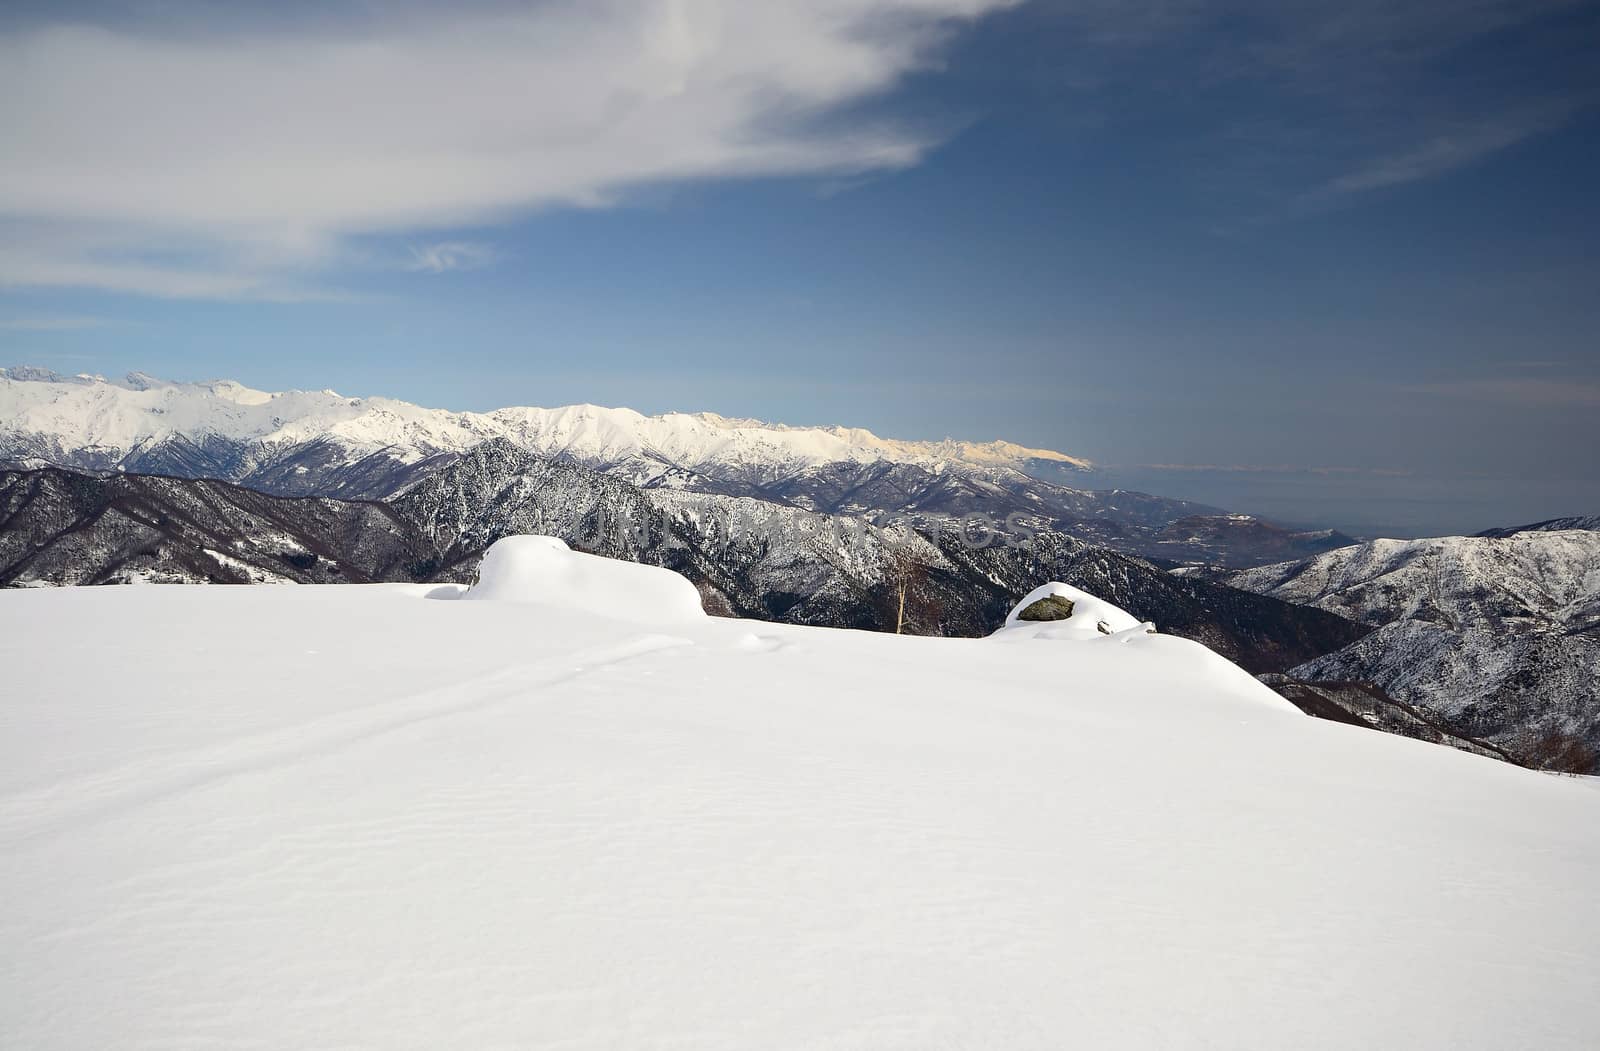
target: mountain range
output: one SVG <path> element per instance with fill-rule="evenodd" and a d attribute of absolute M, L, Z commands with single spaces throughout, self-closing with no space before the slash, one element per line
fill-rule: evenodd
<path fill-rule="evenodd" d="M 712 611 L 793 623 L 883 629 L 896 626 L 900 583 L 906 583 L 906 629 L 919 634 L 982 635 L 995 629 L 1018 598 L 1045 580 L 1062 580 L 1107 597 L 1174 634 L 1195 638 L 1253 671 L 1279 671 L 1336 649 L 1370 630 L 1339 616 L 1202 580 L 1177 578 L 1140 559 L 1056 533 L 1038 533 L 1027 546 L 974 548 L 954 531 L 924 533 L 740 497 L 643 488 L 577 464 L 537 456 L 499 438 L 468 451 L 386 502 L 276 496 L 217 481 L 127 474 L 96 476 L 54 468 L 0 472 L 0 586 L 126 582 L 468 582 L 488 546 L 503 536 L 525 533 L 557 535 L 580 550 L 672 568 L 695 582 Z"/>
<path fill-rule="evenodd" d="M 18 368 L 0 370 L 0 465 L 20 469 L 47 466 L 222 480 L 275 495 L 383 499 L 403 493 L 431 471 L 486 441 L 501 439 L 535 455 L 577 463 L 644 488 L 746 497 L 805 510 L 936 529 L 977 517 L 975 527 L 1019 535 L 1025 528 L 1057 531 L 1171 564 L 1200 563 L 1242 567 L 1318 553 L 1355 540 L 1328 530 L 1297 531 L 1196 503 L 1125 490 L 1086 488 L 1096 469 L 1087 459 L 1006 442 L 902 441 L 847 427 L 795 427 L 705 413 L 646 416 L 631 410 L 582 405 L 551 409 L 521 407 L 474 413 L 429 409 L 387 398 L 348 398 L 329 390 L 264 393 L 230 381 L 175 383 L 135 372 L 120 380 Z"/>
<path fill-rule="evenodd" d="M 1347 646 L 1288 670 L 1289 678 L 1310 684 L 1362 682 L 1394 699 L 1427 712 L 1449 732 L 1485 741 L 1520 754 L 1563 754 L 1585 771 L 1600 764 L 1600 533 L 1590 529 L 1525 529 L 1492 531 L 1504 535 L 1373 541 L 1299 561 L 1209 576 L 1235 587 L 1333 612 L 1376 629 Z"/>
<path fill-rule="evenodd" d="M 593 406 L 456 413 L 327 392 L 260 393 L 233 383 L 175 384 L 135 373 L 120 381 L 18 368 L 0 371 L 0 552 L 0 585 L 135 581 L 468 582 L 493 541 L 519 532 L 556 535 L 580 550 L 667 567 L 695 582 L 709 611 L 800 624 L 906 630 L 921 634 L 980 635 L 995 630 L 1014 601 L 1045 580 L 1068 582 L 1237 661 L 1308 712 L 1522 762 L 1571 769 L 1600 768 L 1600 537 L 1593 518 L 1559 519 L 1468 538 L 1359 542 L 1330 530 L 1291 530 L 1257 518 L 1136 492 L 1073 487 L 1060 479 L 1093 479 L 1095 466 L 1083 458 L 1001 442 L 903 442 L 844 427 L 800 428 L 703 414 L 654 416 Z"/>

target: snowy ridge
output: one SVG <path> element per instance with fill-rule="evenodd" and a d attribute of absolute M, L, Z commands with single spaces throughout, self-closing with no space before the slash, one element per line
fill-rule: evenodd
<path fill-rule="evenodd" d="M 661 480 L 672 468 L 692 470 L 703 463 L 780 471 L 829 463 L 895 462 L 934 468 L 947 464 L 978 470 L 1020 470 L 1032 459 L 1089 471 L 1090 462 L 1049 450 L 1030 449 L 1007 442 L 921 442 L 886 439 L 859 428 L 786 426 L 703 413 L 670 413 L 649 417 L 629 409 L 582 404 L 557 408 L 509 407 L 482 414 L 431 409 L 384 397 L 348 398 L 330 390 L 264 393 L 231 381 L 179 383 L 134 373 L 119 381 L 87 375 L 67 377 L 35 368 L 0 369 L 0 450 L 37 448 L 35 459 L 48 460 L 47 450 L 97 450 L 112 467 L 140 451 L 179 437 L 195 442 L 207 436 L 277 447 L 330 438 L 355 456 L 382 452 L 404 464 L 442 453 L 458 453 L 497 436 L 542 455 L 565 455 L 592 464 L 630 466 L 629 479 L 641 484 Z"/>
<path fill-rule="evenodd" d="M 1600 515 L 1580 515 L 1546 520 L 1526 525 L 1487 530 L 1475 535 L 1483 537 L 1507 537 L 1523 532 L 1581 530 L 1600 531 Z"/>
<path fill-rule="evenodd" d="M 1373 684 L 1399 700 L 1431 712 L 1457 733 L 1491 742 L 1525 758 L 1557 747 L 1575 757 L 1569 765 L 1600 774 L 1600 533 L 1587 530 L 1514 532 L 1510 535 L 1373 541 L 1299 561 L 1244 570 L 1220 578 L 1234 587 L 1325 610 L 1380 628 L 1365 638 L 1291 669 L 1290 676 L 1307 681 L 1358 681 Z"/>
<path fill-rule="evenodd" d="M 1412 540 L 1376 540 L 1319 555 L 1311 559 L 1244 570 L 1226 578 L 1230 585 L 1302 604 L 1318 606 L 1365 623 L 1381 625 L 1400 619 L 1419 619 L 1459 628 L 1471 625 L 1496 626 L 1512 631 L 1562 629 L 1600 619 L 1600 533 L 1584 530 L 1517 533 L 1507 537 L 1449 537 Z"/>

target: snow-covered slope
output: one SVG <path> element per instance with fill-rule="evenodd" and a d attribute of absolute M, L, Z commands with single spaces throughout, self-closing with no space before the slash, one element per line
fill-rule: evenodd
<path fill-rule="evenodd" d="M 1378 540 L 1300 561 L 1242 571 L 1221 578 L 1232 586 L 1324 609 L 1380 628 L 1363 639 L 1291 670 L 1294 677 L 1315 681 L 1357 680 L 1374 684 L 1399 700 L 1433 712 L 1455 732 L 1493 742 L 1523 756 L 1573 737 L 1600 763 L 1600 533 L 1583 530 L 1519 532 L 1506 537 L 1450 537 L 1408 541 Z"/>
<path fill-rule="evenodd" d="M 1506 538 L 1450 537 L 1415 540 L 1376 540 L 1304 560 L 1245 570 L 1224 578 L 1234 586 L 1304 604 L 1315 605 L 1378 626 L 1400 619 L 1418 619 L 1454 627 L 1482 624 L 1515 631 L 1564 630 L 1600 620 L 1600 532 L 1572 531 L 1519 533 Z"/>
<path fill-rule="evenodd" d="M 1298 716 L 1240 671 L 1191 642 L 1137 631 L 1087 638 L 922 639 L 705 618 L 652 625 L 544 603 L 438 601 L 459 587 L 106 588 L 0 592 L 0 955 L 0 1045 L 38 1050 L 99 1047 L 664 1048 L 1239 1048 L 1589 1048 L 1600 1024 L 1599 790 L 1461 753 Z M 82 637 L 98 639 L 97 660 L 81 659 Z"/>
<path fill-rule="evenodd" d="M 1507 537 L 1524 532 L 1581 530 L 1600 531 L 1600 515 L 1579 515 L 1547 520 L 1521 526 L 1491 529 L 1476 535 L 1486 537 Z"/>
<path fill-rule="evenodd" d="M 765 478 L 824 463 L 902 463 L 934 468 L 949 464 L 975 469 L 1020 469 L 1033 459 L 1087 469 L 1088 462 L 1048 450 L 1029 449 L 1007 442 L 916 442 L 885 439 L 863 429 L 839 427 L 799 428 L 702 413 L 646 416 L 628 409 L 581 405 L 550 409 L 519 407 L 476 413 L 430 409 L 387 398 L 348 398 L 329 390 L 264 393 L 233 382 L 175 383 L 135 373 L 120 381 L 88 376 L 66 377 L 36 369 L 0 370 L 0 456 L 10 442 L 12 458 L 88 467 L 124 466 L 178 438 L 197 444 L 207 437 L 266 447 L 260 455 L 318 440 L 336 442 L 350 459 L 381 453 L 408 464 L 442 453 L 460 452 L 490 438 L 503 437 L 528 450 L 622 469 L 637 484 L 680 482 L 699 465 L 714 464 L 719 471 L 746 470 Z M 71 462 L 75 451 L 91 453 L 100 463 Z"/>

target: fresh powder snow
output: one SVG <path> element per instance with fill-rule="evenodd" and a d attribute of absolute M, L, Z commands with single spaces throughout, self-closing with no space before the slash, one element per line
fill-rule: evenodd
<path fill-rule="evenodd" d="M 548 541 L 516 537 L 492 548 L 474 589 L 404 585 L 54 588 L 0 592 L 0 641 L 8 671 L 0 711 L 0 1046 L 21 1048 L 202 1047 L 865 1049 L 990 1048 L 1592 1048 L 1600 1026 L 1600 794 L 1589 784 L 1301 715 L 1229 662 L 1075 591 L 1072 620 L 1009 624 L 987 640 L 930 639 L 700 617 L 657 570 L 595 560 Z"/>
<path fill-rule="evenodd" d="M 463 595 L 464 599 L 531 603 L 628 620 L 662 624 L 705 618 L 699 592 L 685 577 L 666 569 L 573 552 L 563 540 L 548 536 L 511 536 L 493 543 L 482 559 L 479 581 Z"/>

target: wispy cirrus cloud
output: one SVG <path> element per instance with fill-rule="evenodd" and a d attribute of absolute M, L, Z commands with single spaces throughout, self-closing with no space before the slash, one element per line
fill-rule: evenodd
<path fill-rule="evenodd" d="M 1600 42 L 1600 13 L 1577 0 L 1422 0 L 1399 4 L 1384 0 L 1138 0 L 1129 4 L 1112 0 L 1044 0 L 1046 9 L 1074 28 L 1085 45 L 1062 64 L 1090 105 L 1108 109 L 1137 104 L 1146 93 L 1162 108 L 1181 92 L 1193 171 L 1207 186 L 1269 213 L 1346 201 L 1365 194 L 1438 178 L 1565 126 L 1600 103 L 1600 79 L 1593 74 L 1592 54 Z"/>
<path fill-rule="evenodd" d="M 1276 464 L 1194 464 L 1157 463 L 1133 465 L 1136 469 L 1169 472 L 1242 474 L 1253 475 L 1287 475 L 1405 477 L 1413 473 L 1409 468 L 1399 468 Z"/>
<path fill-rule="evenodd" d="M 844 121 L 841 112 L 931 65 L 951 31 L 1015 0 L 701 0 L 554 0 L 524 9 L 485 3 L 436 8 L 404 7 L 379 18 L 363 5 L 258 16 L 246 27 L 218 8 L 195 6 L 168 20 L 21 20 L 0 24 L 0 125 L 7 157 L 0 169 L 0 222 L 28 229 L 0 255 L 0 285 L 90 287 L 141 295 L 192 298 L 315 299 L 315 276 L 332 262 L 360 256 L 359 240 L 455 229 L 543 208 L 606 206 L 647 183 L 800 174 L 847 175 L 914 165 L 939 139 L 934 132 L 905 124 Z M 482 265 L 490 250 L 445 237 L 401 264 L 432 273 Z M 87 228 L 97 232 L 92 245 L 56 235 Z"/>
<path fill-rule="evenodd" d="M 97 329 L 121 325 L 125 322 L 96 317 L 78 316 L 46 316 L 44 317 L 24 317 L 0 318 L 0 330 L 9 331 L 47 332 Z"/>
<path fill-rule="evenodd" d="M 1535 408 L 1577 408 L 1600 407 L 1600 382 L 1578 379 L 1549 379 L 1530 377 L 1495 377 L 1458 379 L 1419 384 L 1404 388 L 1405 392 L 1477 402 Z"/>
<path fill-rule="evenodd" d="M 1354 169 L 1328 181 L 1319 192 L 1325 195 L 1348 194 L 1381 189 L 1436 177 L 1477 162 L 1524 141 L 1557 129 L 1571 119 L 1576 107 L 1569 102 L 1563 101 L 1524 112 L 1502 114 L 1455 123 L 1425 132 L 1424 140 L 1405 147 L 1399 152 L 1366 161 Z"/>
<path fill-rule="evenodd" d="M 351 297 L 335 289 L 320 288 L 268 270 L 237 266 L 209 271 L 194 265 L 156 265 L 137 259 L 135 248 L 111 258 L 83 258 L 53 254 L 52 246 L 43 245 L 33 252 L 24 244 L 0 252 L 0 288 L 77 287 L 155 298 L 279 302 L 332 301 Z"/>

